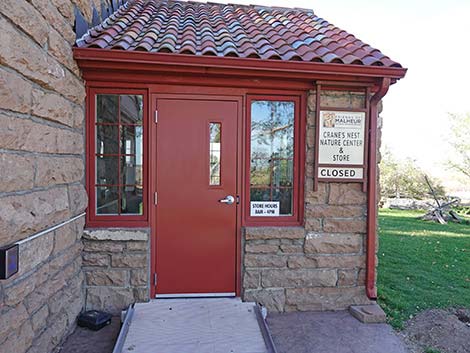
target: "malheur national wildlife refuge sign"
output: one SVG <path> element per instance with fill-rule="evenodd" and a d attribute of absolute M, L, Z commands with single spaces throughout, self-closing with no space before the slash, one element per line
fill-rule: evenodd
<path fill-rule="evenodd" d="M 335 179 L 354 180 L 363 179 L 364 173 L 365 130 L 366 114 L 362 112 L 320 111 L 319 123 L 318 160 L 318 178 L 323 179 Z"/>

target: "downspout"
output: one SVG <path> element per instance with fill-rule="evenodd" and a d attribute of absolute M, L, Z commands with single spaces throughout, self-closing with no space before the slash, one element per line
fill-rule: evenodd
<path fill-rule="evenodd" d="M 376 276 L 376 259 L 377 215 L 377 192 L 377 139 L 378 115 L 378 104 L 388 91 L 391 82 L 390 78 L 383 78 L 381 82 L 378 90 L 371 99 L 370 104 L 369 154 L 368 187 L 367 221 L 366 270 L 366 293 L 369 299 L 373 300 L 377 299 Z"/>

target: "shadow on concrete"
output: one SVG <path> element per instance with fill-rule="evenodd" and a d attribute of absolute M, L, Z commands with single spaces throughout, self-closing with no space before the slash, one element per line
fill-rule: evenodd
<path fill-rule="evenodd" d="M 111 324 L 98 331 L 93 331 L 86 328 L 78 327 L 75 330 L 67 339 L 61 347 L 59 351 L 61 353 L 112 353 L 116 339 L 119 334 L 121 324 L 120 321 L 120 317 L 113 317 Z"/>
<path fill-rule="evenodd" d="M 360 322 L 345 311 L 337 312 L 298 312 L 278 314 L 268 314 L 267 322 L 271 331 L 278 353 L 406 353 L 407 351 L 404 344 L 388 324 L 364 324 Z"/>

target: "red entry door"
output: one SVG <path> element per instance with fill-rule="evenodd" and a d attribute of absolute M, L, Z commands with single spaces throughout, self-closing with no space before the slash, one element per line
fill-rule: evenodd
<path fill-rule="evenodd" d="M 156 265 L 157 281 L 156 290 L 157 296 L 169 295 L 216 294 L 235 295 L 236 287 L 237 177 L 237 129 L 238 103 L 234 101 L 221 101 L 157 98 L 158 119 L 157 130 L 157 172 L 156 189 L 158 198 L 156 215 Z"/>

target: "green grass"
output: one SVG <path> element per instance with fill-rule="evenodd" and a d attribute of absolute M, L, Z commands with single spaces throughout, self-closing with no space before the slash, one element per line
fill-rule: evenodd
<path fill-rule="evenodd" d="M 404 322 L 419 312 L 429 308 L 470 307 L 470 227 L 467 222 L 463 224 L 450 223 L 446 225 L 416 219 L 424 212 L 414 211 L 387 210 L 383 209 L 379 213 L 379 232 L 378 301 L 387 314 L 390 324 L 398 329 L 402 329 Z"/>
<path fill-rule="evenodd" d="M 440 351 L 432 348 L 426 348 L 424 352 L 425 353 L 441 353 Z"/>

